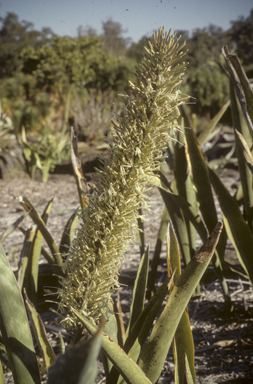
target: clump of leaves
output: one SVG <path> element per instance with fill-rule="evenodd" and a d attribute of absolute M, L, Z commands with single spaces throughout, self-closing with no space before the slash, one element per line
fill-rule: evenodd
<path fill-rule="evenodd" d="M 48 178 L 49 172 L 54 170 L 55 165 L 66 159 L 70 157 L 69 135 L 64 132 L 58 131 L 54 133 L 47 131 L 41 132 L 40 136 L 35 136 L 32 141 L 28 141 L 26 135 L 24 127 L 22 127 L 22 143 L 20 144 L 22 149 L 22 154 L 27 172 L 33 180 L 35 176 L 36 169 L 40 169 L 42 174 L 42 181 L 46 182 Z"/>

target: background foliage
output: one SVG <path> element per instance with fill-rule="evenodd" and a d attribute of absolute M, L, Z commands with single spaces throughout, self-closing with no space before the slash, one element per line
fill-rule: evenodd
<path fill-rule="evenodd" d="M 13 120 L 15 128 L 20 132 L 22 124 L 27 131 L 37 131 L 50 125 L 51 129 L 61 125 L 67 100 L 69 98 L 69 112 L 65 119 L 81 131 L 80 118 L 77 122 L 74 105 L 88 103 L 90 94 L 106 95 L 115 98 L 118 93 L 127 90 L 127 81 L 133 77 L 134 69 L 141 55 L 145 53 L 144 48 L 146 36 L 142 37 L 139 42 L 134 43 L 128 38 L 124 37 L 126 33 L 120 24 L 110 19 L 102 23 L 102 33 L 100 37 L 93 28 L 80 26 L 77 29 L 77 38 L 55 36 L 49 28 L 44 28 L 40 31 L 35 30 L 33 24 L 27 21 L 20 21 L 17 15 L 9 12 L 5 18 L 0 18 L 1 25 L 0 34 L 0 76 L 1 80 L 0 95 L 3 110 Z M 248 77 L 252 77 L 253 69 L 253 26 L 252 22 L 253 14 L 253 9 L 247 18 L 240 18 L 232 22 L 229 30 L 225 31 L 218 27 L 211 25 L 202 29 L 196 29 L 190 34 L 186 31 L 177 31 L 187 41 L 188 51 L 184 59 L 189 63 L 183 91 L 192 96 L 194 101 L 190 107 L 192 112 L 206 118 L 213 117 L 229 98 L 229 93 L 227 77 L 223 68 L 224 60 L 221 55 L 221 49 L 223 45 L 227 45 L 231 51 L 237 53 L 245 68 Z M 109 130 L 109 118 L 107 125 L 102 128 L 103 133 Z M 229 115 L 224 114 L 224 119 L 230 119 Z M 101 104 L 98 109 L 101 113 Z"/>

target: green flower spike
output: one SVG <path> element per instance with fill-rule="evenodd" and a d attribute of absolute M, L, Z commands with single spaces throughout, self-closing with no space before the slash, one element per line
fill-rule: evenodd
<path fill-rule="evenodd" d="M 142 59 L 136 72 L 136 84 L 130 83 L 132 97 L 124 96 L 126 101 L 117 123 L 114 123 L 115 132 L 111 145 L 111 157 L 104 162 L 104 168 L 95 175 L 95 194 L 90 197 L 89 205 L 83 212 L 81 226 L 69 251 L 69 256 L 63 267 L 66 277 L 62 279 L 62 287 L 59 291 L 60 302 L 59 311 L 62 316 L 62 324 L 69 330 L 73 330 L 80 324 L 71 309 L 74 308 L 96 324 L 98 324 L 102 317 L 106 317 L 110 307 L 111 293 L 118 285 L 118 271 L 122 263 L 123 257 L 134 232 L 137 228 L 138 209 L 140 205 L 144 206 L 147 199 L 145 194 L 156 171 L 160 169 L 161 162 L 169 140 L 173 140 L 174 129 L 179 129 L 177 124 L 178 106 L 184 102 L 186 98 L 181 94 L 179 88 L 184 74 L 185 64 L 177 64 L 184 54 L 182 50 L 185 44 L 179 45 L 175 34 L 171 35 L 160 28 L 154 35 L 146 48 L 147 53 Z"/>

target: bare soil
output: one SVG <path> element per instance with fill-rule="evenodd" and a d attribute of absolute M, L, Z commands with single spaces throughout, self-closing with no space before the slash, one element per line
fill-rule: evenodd
<path fill-rule="evenodd" d="M 253 383 L 253 289 L 251 284 L 243 279 L 239 274 L 232 272 L 231 267 L 240 269 L 235 252 L 229 242 L 226 251 L 226 258 L 229 275 L 228 280 L 235 312 L 229 317 L 224 314 L 224 301 L 218 281 L 212 267 L 209 267 L 201 284 L 201 293 L 190 302 L 188 307 L 196 351 L 195 364 L 198 383 Z M 59 243 L 69 216 L 78 208 L 78 197 L 74 177 L 70 175 L 51 175 L 46 184 L 23 177 L 19 172 L 14 179 L 5 175 L 5 179 L 0 180 L 0 236 L 22 215 L 22 209 L 18 201 L 19 196 L 27 197 L 40 214 L 51 197 L 55 197 L 48 222 L 48 227 L 54 239 Z M 121 280 L 125 285 L 119 289 L 121 298 L 125 322 L 128 318 L 133 284 L 140 257 L 138 243 L 134 238 L 125 257 L 121 273 Z M 163 208 L 163 204 L 158 191 L 154 189 L 150 193 L 149 201 L 150 207 L 145 224 L 146 243 L 150 245 L 150 256 L 152 260 L 157 233 Z M 16 230 L 2 243 L 13 270 L 17 267 L 24 236 L 19 230 Z M 58 329 L 55 324 L 55 317 L 46 309 L 41 315 L 56 353 L 59 345 L 57 333 Z M 170 349 L 159 383 L 174 383 L 174 373 L 173 351 Z M 223 172 L 223 179 L 230 190 L 238 181 L 238 174 L 233 170 Z M 161 284 L 166 275 L 165 247 L 163 249 L 162 256 L 158 270 L 156 285 Z M 33 224 L 27 216 L 21 225 L 26 228 Z M 103 371 L 99 362 L 100 369 L 97 382 L 103 383 Z M 8 372 L 5 376 L 6 383 L 12 383 L 11 376 Z M 69 337 L 65 334 L 66 342 Z M 202 244 L 198 241 L 197 247 Z"/>

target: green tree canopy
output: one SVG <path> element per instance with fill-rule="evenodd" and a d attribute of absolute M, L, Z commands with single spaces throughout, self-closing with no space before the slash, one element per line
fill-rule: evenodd
<path fill-rule="evenodd" d="M 115 22 L 111 19 L 108 19 L 108 20 L 102 23 L 102 26 L 103 32 L 101 36 L 104 45 L 109 51 L 112 55 L 117 56 L 121 56 L 126 54 L 127 47 L 130 43 L 130 39 L 128 38 L 124 38 L 123 35 L 127 31 L 122 28 L 121 23 Z"/>
<path fill-rule="evenodd" d="M 27 74 L 33 74 L 36 78 L 38 82 L 38 87 L 46 89 L 50 91 L 56 88 L 58 91 L 66 85 L 74 84 L 77 86 L 82 86 L 88 88 L 97 88 L 102 89 L 112 88 L 117 89 L 118 83 L 124 80 L 124 76 L 120 75 L 124 67 L 122 60 L 114 57 L 103 47 L 100 37 L 94 36 L 85 36 L 78 38 L 63 37 L 53 36 L 50 43 L 38 49 L 29 47 L 22 51 L 21 56 L 23 63 L 23 72 Z"/>
<path fill-rule="evenodd" d="M 220 59 L 221 49 L 224 44 L 229 45 L 230 43 L 227 35 L 222 28 L 212 25 L 208 25 L 210 26 L 200 29 L 198 28 L 194 30 L 191 37 L 186 31 L 179 31 L 179 34 L 181 34 L 183 39 L 187 40 L 187 47 L 188 51 L 184 59 L 185 61 L 189 62 L 189 67 L 194 67 L 205 66 L 208 60 L 219 61 Z"/>
<path fill-rule="evenodd" d="M 6 79 L 2 84 L 0 92 L 4 107 L 10 111 L 15 124 L 18 130 L 23 125 L 29 130 L 38 128 L 47 124 L 47 117 L 57 116 L 58 120 L 65 116 L 63 121 L 67 121 L 67 117 L 71 108 L 72 103 L 79 97 L 81 102 L 87 101 L 90 91 L 96 92 L 113 91 L 117 93 L 121 90 L 126 88 L 130 72 L 122 57 L 113 57 L 104 46 L 101 37 L 95 36 L 85 36 L 76 38 L 53 36 L 49 42 L 39 47 L 27 46 L 19 55 L 21 62 L 20 66 L 14 77 Z"/>
<path fill-rule="evenodd" d="M 27 21 L 22 21 L 20 22 L 17 15 L 13 13 L 8 13 L 5 18 L 0 18 L 1 27 L 0 32 L 0 78 L 12 77 L 22 64 L 22 60 L 20 58 L 20 54 L 22 50 L 26 47 L 30 46 L 36 48 L 41 46 L 49 41 L 53 35 L 53 33 L 50 28 L 43 28 L 41 32 L 37 31 L 33 29 L 33 24 Z"/>
<path fill-rule="evenodd" d="M 209 27 L 194 30 L 191 36 L 185 31 L 179 31 L 178 34 L 182 35 L 182 39 L 187 41 L 187 46 L 188 50 L 183 59 L 184 61 L 188 62 L 187 80 L 184 87 L 186 92 L 194 98 L 194 103 L 191 107 L 192 111 L 201 115 L 214 115 L 225 103 L 229 97 L 228 79 L 221 67 L 221 62 L 222 58 L 221 51 L 223 45 L 230 45 L 229 37 L 222 29 L 213 25 L 209 25 Z"/>
<path fill-rule="evenodd" d="M 132 43 L 127 52 L 127 56 L 138 61 L 140 60 L 141 56 L 145 54 L 145 50 L 144 47 L 147 41 L 147 37 L 145 36 L 144 36 L 136 43 Z"/>
<path fill-rule="evenodd" d="M 231 22 L 231 28 L 228 33 L 231 41 L 235 43 L 235 49 L 238 56 L 244 65 L 248 65 L 253 64 L 253 8 L 247 18 L 241 17 L 239 20 Z"/>

